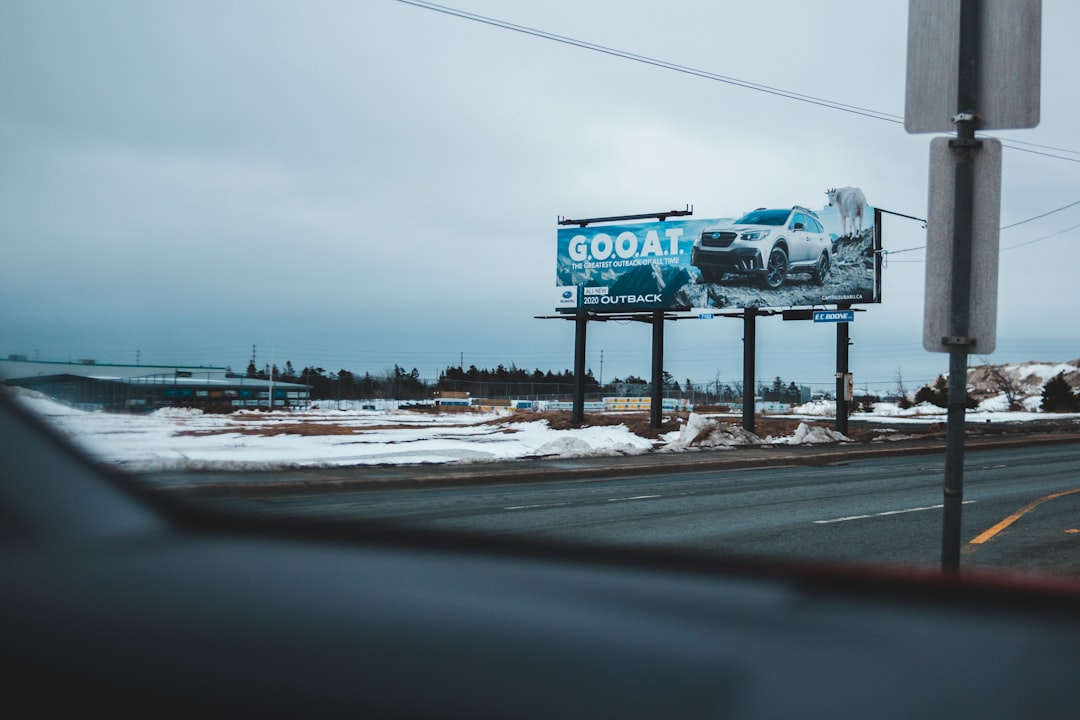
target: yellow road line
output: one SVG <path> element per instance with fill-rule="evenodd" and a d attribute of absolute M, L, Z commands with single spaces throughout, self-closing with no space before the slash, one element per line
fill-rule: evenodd
<path fill-rule="evenodd" d="M 1063 496 L 1080 492 L 1080 488 L 1068 490 L 1056 493 L 1037 499 L 1001 521 L 971 540 L 969 544 L 973 545 L 985 543 L 997 534 L 1018 520 L 1036 507 L 1045 502 Z"/>

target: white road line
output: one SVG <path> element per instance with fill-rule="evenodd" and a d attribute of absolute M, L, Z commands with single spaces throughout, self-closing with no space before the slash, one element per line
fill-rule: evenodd
<path fill-rule="evenodd" d="M 504 507 L 505 511 L 545 508 L 557 507 L 570 505 L 573 503 L 567 502 L 561 502 L 557 503 L 552 503 L 536 504 Z M 609 502 L 616 502 L 636 500 L 653 499 L 663 497 L 663 495 L 643 495 L 638 496 L 619 498 L 610 498 L 605 501 Z"/>
<path fill-rule="evenodd" d="M 943 508 L 944 504 L 940 504 L 931 506 L 920 507 L 889 511 L 860 515 L 813 521 L 813 524 L 827 524 L 880 517 L 908 513 L 939 509 Z M 963 505 L 975 503 L 974 499 L 966 501 L 961 501 Z"/>

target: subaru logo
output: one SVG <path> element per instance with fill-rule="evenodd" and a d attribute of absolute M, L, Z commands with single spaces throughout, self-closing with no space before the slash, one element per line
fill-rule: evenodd
<path fill-rule="evenodd" d="M 562 298 L 565 299 L 570 299 L 573 295 L 572 291 L 567 290 L 569 291 L 564 291 L 562 294 Z"/>

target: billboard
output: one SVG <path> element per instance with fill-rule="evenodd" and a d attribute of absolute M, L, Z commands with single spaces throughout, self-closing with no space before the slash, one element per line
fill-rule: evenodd
<path fill-rule="evenodd" d="M 731 218 L 685 219 L 627 224 L 559 228 L 557 235 L 557 311 L 630 312 L 656 310 L 787 308 L 842 303 L 880 303 L 881 239 L 875 210 L 865 203 L 861 190 L 852 187 L 831 191 L 833 203 L 815 212 L 803 207 L 761 208 Z"/>

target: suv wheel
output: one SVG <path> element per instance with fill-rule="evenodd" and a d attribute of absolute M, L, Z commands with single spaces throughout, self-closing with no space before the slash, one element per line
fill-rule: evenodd
<path fill-rule="evenodd" d="M 830 269 L 830 264 L 827 252 L 823 251 L 811 275 L 813 282 L 818 285 L 822 285 L 824 284 Z"/>
<path fill-rule="evenodd" d="M 761 284 L 764 289 L 778 289 L 783 285 L 787 275 L 788 269 L 788 256 L 782 247 L 774 247 L 770 253 L 764 274 L 761 278 Z"/>

